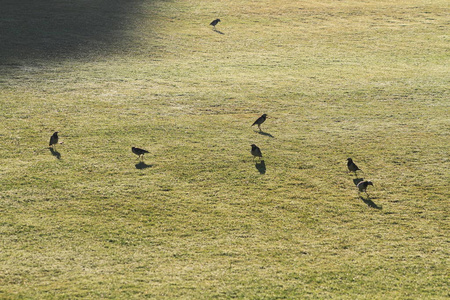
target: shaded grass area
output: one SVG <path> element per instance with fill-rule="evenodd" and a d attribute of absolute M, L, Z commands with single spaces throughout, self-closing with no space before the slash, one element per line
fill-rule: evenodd
<path fill-rule="evenodd" d="M 18 64 L 27 60 L 84 57 L 112 52 L 114 48 L 129 44 L 130 40 L 127 32 L 130 28 L 129 25 L 138 11 L 140 1 L 136 0 L 128 1 L 115 0 L 111 1 L 98 0 L 90 1 L 37 1 L 23 0 L 13 1 L 7 0 L 2 2 L 2 8 L 0 14 L 0 50 L 1 64 Z"/>
<path fill-rule="evenodd" d="M 6 298 L 144 298 L 360 298 L 447 298 L 448 273 L 448 83 L 445 2 L 402 1 L 397 3 L 385 2 L 328 1 L 312 2 L 270 1 L 158 2 L 142 2 L 126 28 L 127 40 L 98 50 L 88 57 L 43 59 L 42 55 L 23 59 L 10 55 L 17 63 L 2 66 L 1 89 L 1 183 L 0 201 L 2 244 L 0 278 L 0 296 Z M 358 176 L 375 182 L 369 191 L 371 197 L 356 193 L 355 176 L 346 172 L 346 158 L 351 156 L 364 172 Z M 265 173 L 250 154 L 250 143 L 256 143 L 263 151 Z M 60 157 L 45 147 L 53 131 L 58 131 L 64 144 L 55 146 Z M 249 125 L 264 112 L 270 116 L 262 126 L 266 135 L 258 133 Z M 150 150 L 142 164 L 130 151 L 131 145 Z M 223 20 L 217 27 L 223 34 L 216 33 L 206 25 L 217 16 Z M 112 7 L 119 19 L 130 20 L 130 15 Z"/>

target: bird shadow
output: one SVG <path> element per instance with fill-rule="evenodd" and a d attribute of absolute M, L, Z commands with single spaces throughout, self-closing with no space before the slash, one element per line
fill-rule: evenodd
<path fill-rule="evenodd" d="M 266 136 L 273 138 L 275 137 L 271 134 L 263 131 L 254 131 L 261 135 Z"/>
<path fill-rule="evenodd" d="M 357 172 L 351 171 L 350 172 L 346 172 L 352 174 L 357 178 L 353 179 L 356 180 L 363 179 L 361 181 L 364 179 L 357 177 L 360 176 Z M 358 171 L 360 171 L 359 169 Z"/>
<path fill-rule="evenodd" d="M 360 199 L 366 204 L 370 207 L 373 208 L 381 210 L 382 208 L 382 206 L 379 206 L 371 200 L 369 195 L 367 195 L 367 198 L 365 198 L 362 196 L 360 196 Z"/>
<path fill-rule="evenodd" d="M 219 34 L 223 35 L 226 34 L 216 29 L 213 29 L 213 31 Z"/>
<path fill-rule="evenodd" d="M 152 167 L 154 165 L 149 165 L 142 161 L 141 161 L 135 165 L 136 169 L 144 169 Z"/>
<path fill-rule="evenodd" d="M 49 149 L 52 155 L 56 157 L 57 159 L 61 159 L 61 155 L 60 152 L 59 152 L 51 147 Z"/>
<path fill-rule="evenodd" d="M 266 166 L 264 160 L 262 160 L 260 161 L 255 163 L 256 170 L 257 169 L 260 173 L 261 174 L 265 174 L 266 172 Z"/>

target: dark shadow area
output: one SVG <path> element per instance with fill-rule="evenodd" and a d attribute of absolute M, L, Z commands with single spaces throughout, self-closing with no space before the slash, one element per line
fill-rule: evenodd
<path fill-rule="evenodd" d="M 224 33 L 216 29 L 214 29 L 212 30 L 219 34 L 224 35 Z"/>
<path fill-rule="evenodd" d="M 275 137 L 269 133 L 262 131 L 258 131 L 257 130 L 258 134 L 265 136 L 267 136 L 273 138 Z"/>
<path fill-rule="evenodd" d="M 142 161 L 140 162 L 135 165 L 136 169 L 144 169 L 152 167 L 154 165 L 149 165 Z"/>
<path fill-rule="evenodd" d="M 0 65 L 13 64 L 23 60 L 76 57 L 84 57 L 93 52 L 98 53 L 103 53 L 119 45 L 127 38 L 124 32 L 142 0 L 72 0 L 68 1 L 54 0 L 2 0 L 0 7 Z"/>
<path fill-rule="evenodd" d="M 362 178 L 356 178 L 354 179 L 353 180 L 353 181 L 356 187 L 360 182 L 364 181 L 364 179 Z"/>
<path fill-rule="evenodd" d="M 260 160 L 262 161 L 256 163 L 255 165 L 256 169 L 261 173 L 259 174 L 265 174 L 266 172 L 266 166 L 264 160 Z"/>
<path fill-rule="evenodd" d="M 368 195 L 367 196 L 366 200 L 364 197 L 360 196 L 361 200 L 370 207 L 373 208 L 382 210 L 382 206 L 379 206 L 372 201 Z"/>
<path fill-rule="evenodd" d="M 355 175 L 356 178 L 353 180 L 357 180 L 362 179 L 357 176 L 360 176 L 356 173 L 358 172 L 347 172 L 349 173 L 353 173 L 351 174 Z M 361 172 L 363 171 L 357 170 Z"/>
<path fill-rule="evenodd" d="M 61 159 L 61 155 L 60 152 L 59 152 L 53 148 L 52 147 L 48 148 L 50 149 L 51 154 L 57 158 L 57 159 Z"/>

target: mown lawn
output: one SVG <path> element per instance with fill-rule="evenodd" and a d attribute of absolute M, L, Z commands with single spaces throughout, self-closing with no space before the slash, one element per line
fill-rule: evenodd
<path fill-rule="evenodd" d="M 224 1 L 58 1 L 6 1 L 0 16 L 0 162 L 0 212 L 1 216 L 0 299 L 78 298 L 193 299 L 230 298 L 261 299 L 339 298 L 344 299 L 447 299 L 449 276 L 449 80 L 449 3 L 443 0 L 373 1 L 294 1 L 290 0 Z M 359 179 L 373 180 L 367 195 L 358 193 L 354 183 Z M 356 176 L 347 172 L 346 159 L 351 156 L 363 171 Z M 251 124 L 264 112 L 269 116 L 260 133 Z M 253 160 L 250 151 L 253 142 L 261 148 L 264 161 Z M 132 145 L 149 150 L 141 163 L 131 151 Z M 48 140 L 58 130 L 62 144 L 49 151 Z M 214 32 L 208 24 L 217 17 L 221 19 Z"/>

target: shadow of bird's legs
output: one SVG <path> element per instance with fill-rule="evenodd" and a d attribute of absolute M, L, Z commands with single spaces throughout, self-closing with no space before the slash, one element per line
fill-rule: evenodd
<path fill-rule="evenodd" d="M 61 157 L 61 154 L 57 151 L 54 149 L 49 147 L 49 149 L 52 155 L 56 157 L 58 159 L 62 158 Z"/>
<path fill-rule="evenodd" d="M 370 196 L 368 192 L 366 191 L 368 190 L 363 190 L 365 191 L 358 191 L 358 195 L 362 198 L 364 197 L 360 196 L 362 195 L 360 194 L 364 192 L 366 194 L 367 198 L 367 200 L 370 200 Z"/>

